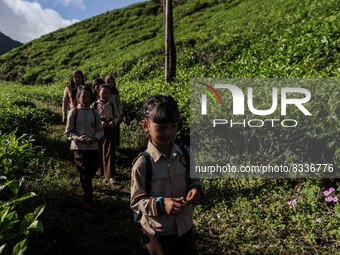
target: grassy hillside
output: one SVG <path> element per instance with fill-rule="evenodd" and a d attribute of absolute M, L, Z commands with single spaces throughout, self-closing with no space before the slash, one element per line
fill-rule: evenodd
<path fill-rule="evenodd" d="M 257 1 L 247 0 L 231 0 L 227 1 L 211 0 L 193 0 L 177 5 L 174 11 L 175 34 L 178 56 L 178 81 L 187 81 L 194 76 L 253 77 L 310 77 L 339 76 L 339 48 L 340 42 L 338 21 L 340 13 L 340 8 L 336 0 L 325 1 L 261 0 Z M 149 81 L 156 78 L 160 82 L 163 77 L 163 36 L 161 7 L 158 1 L 151 1 L 112 11 L 59 30 L 28 43 L 0 57 L 0 79 L 13 80 L 28 84 L 40 83 L 44 84 L 67 80 L 72 70 L 76 68 L 82 69 L 89 79 L 108 73 L 114 74 L 119 80 L 122 87 L 133 81 Z"/>

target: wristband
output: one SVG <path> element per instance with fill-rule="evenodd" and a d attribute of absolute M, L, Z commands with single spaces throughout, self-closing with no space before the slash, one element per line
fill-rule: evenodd
<path fill-rule="evenodd" d="M 156 204 L 157 210 L 159 214 L 163 214 L 165 212 L 164 209 L 164 197 L 157 197 L 156 200 Z"/>

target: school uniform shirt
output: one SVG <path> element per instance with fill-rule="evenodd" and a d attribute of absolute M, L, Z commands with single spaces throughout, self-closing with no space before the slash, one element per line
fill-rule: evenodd
<path fill-rule="evenodd" d="M 71 109 L 68 113 L 67 121 L 65 130 L 65 134 L 71 142 L 70 149 L 73 150 L 98 150 L 98 142 L 92 143 L 76 141 L 77 136 L 85 135 L 88 137 L 95 137 L 99 141 L 102 137 L 104 135 L 104 131 L 101 123 L 100 118 L 98 111 L 89 107 L 84 107 L 79 104 L 77 107 L 78 110 L 76 122 L 75 121 L 76 109 Z"/>
<path fill-rule="evenodd" d="M 117 109 L 112 102 L 104 102 L 100 100 L 97 100 L 96 102 L 92 104 L 92 108 L 93 106 L 98 112 L 100 116 L 100 117 L 109 118 L 113 119 L 113 120 L 116 126 L 119 121 L 119 114 L 117 110 Z"/>
<path fill-rule="evenodd" d="M 152 177 L 150 193 L 151 196 L 147 196 L 145 189 L 146 159 L 142 156 L 137 159 L 132 169 L 131 188 L 131 208 L 138 213 L 142 213 L 141 224 L 144 230 L 153 235 L 161 236 L 177 234 L 179 237 L 191 229 L 193 224 L 192 215 L 192 204 L 186 205 L 181 213 L 176 215 L 158 214 L 156 204 L 156 198 L 160 196 L 178 198 L 187 196 L 187 192 L 195 186 L 201 191 L 203 190 L 199 179 L 187 179 L 186 174 L 186 168 L 180 160 L 183 155 L 180 147 L 174 143 L 172 145 L 170 158 L 163 154 L 149 141 L 147 151 L 150 156 L 152 169 Z"/>

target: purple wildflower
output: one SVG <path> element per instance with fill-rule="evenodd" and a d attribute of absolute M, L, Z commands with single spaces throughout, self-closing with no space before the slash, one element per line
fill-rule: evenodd
<path fill-rule="evenodd" d="M 322 222 L 322 219 L 319 215 L 316 219 L 317 222 L 320 223 Z"/>
<path fill-rule="evenodd" d="M 334 198 L 333 196 L 333 202 L 336 203 L 337 203 L 339 199 L 337 199 L 339 198 L 335 196 Z"/>
<path fill-rule="evenodd" d="M 328 188 L 330 189 L 324 191 L 323 194 L 323 195 L 327 197 L 328 196 L 336 190 L 332 187 Z"/>
<path fill-rule="evenodd" d="M 328 190 L 327 190 L 323 192 L 323 195 L 327 197 L 328 195 L 329 197 L 330 192 L 329 194 Z"/>
<path fill-rule="evenodd" d="M 289 200 L 288 205 L 294 205 L 298 202 L 296 201 L 298 200 L 294 199 L 290 201 Z"/>
<path fill-rule="evenodd" d="M 328 189 L 329 194 L 330 194 L 336 190 L 332 187 Z"/>
<path fill-rule="evenodd" d="M 329 192 L 334 192 L 335 190 L 335 188 L 334 187 L 330 187 L 329 190 Z"/>
<path fill-rule="evenodd" d="M 327 197 L 326 196 L 325 201 L 330 202 L 334 201 L 333 200 L 333 197 Z"/>

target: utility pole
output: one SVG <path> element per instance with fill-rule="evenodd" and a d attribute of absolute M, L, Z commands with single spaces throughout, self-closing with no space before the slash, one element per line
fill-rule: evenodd
<path fill-rule="evenodd" d="M 165 34 L 165 80 L 167 83 L 171 83 L 174 79 L 176 75 L 176 51 L 174 37 L 173 23 L 172 0 L 163 0 L 163 22 Z"/>

